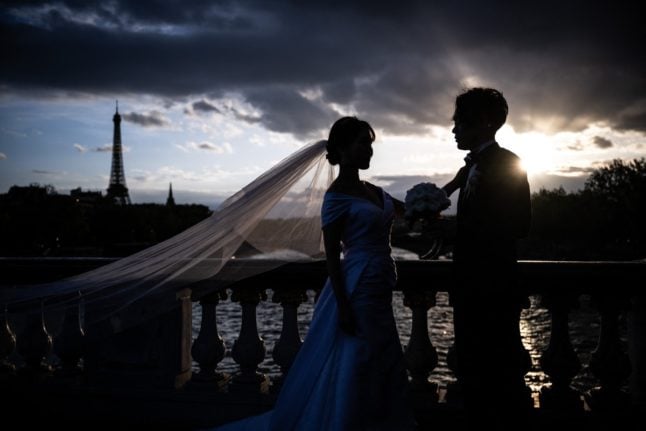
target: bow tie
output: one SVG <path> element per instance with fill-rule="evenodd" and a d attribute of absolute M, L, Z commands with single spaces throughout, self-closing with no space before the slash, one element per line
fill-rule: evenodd
<path fill-rule="evenodd" d="M 467 166 L 472 166 L 478 162 L 479 158 L 479 154 L 476 154 L 468 153 L 464 159 L 464 160 Z"/>

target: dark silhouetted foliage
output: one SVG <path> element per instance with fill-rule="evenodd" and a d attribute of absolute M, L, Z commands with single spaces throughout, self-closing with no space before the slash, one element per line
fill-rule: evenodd
<path fill-rule="evenodd" d="M 642 259 L 646 257 L 646 159 L 642 158 L 627 162 L 620 160 L 614 160 L 607 165 L 594 170 L 585 183 L 584 189 L 575 193 L 567 193 L 562 189 L 542 190 L 532 195 L 532 227 L 529 237 L 521 242 L 521 258 L 530 259 L 585 260 L 627 260 Z"/>
<path fill-rule="evenodd" d="M 114 205 L 99 193 L 74 190 L 70 195 L 58 194 L 52 186 L 32 185 L 25 187 L 13 186 L 6 194 L 0 195 L 0 256 L 122 256 L 130 254 L 164 240 L 184 230 L 209 216 L 211 211 L 204 205 L 176 205 L 171 207 L 158 204 L 139 204 L 124 206 Z"/>
<path fill-rule="evenodd" d="M 97 192 L 83 192 L 79 189 L 72 191 L 71 195 L 58 194 L 53 187 L 33 184 L 26 187 L 13 186 L 7 194 L 0 195 L 0 256 L 124 256 L 164 240 L 182 231 L 207 217 L 211 213 L 204 205 L 174 205 L 142 204 L 116 207 Z M 646 158 L 629 161 L 614 160 L 607 165 L 594 170 L 587 180 L 582 191 L 568 193 L 564 189 L 540 190 L 532 195 L 532 226 L 529 236 L 520 242 L 519 255 L 521 259 L 576 260 L 630 260 L 646 258 Z M 409 235 L 409 227 L 403 222 L 395 223 L 393 230 L 393 246 L 407 248 L 421 255 L 427 253 L 430 245 L 440 239 L 438 255 L 450 253 L 455 232 L 455 218 L 443 217 L 432 224 L 431 228 L 415 235 Z M 284 230 L 289 235 L 288 221 L 273 221 L 265 223 L 270 230 Z"/>

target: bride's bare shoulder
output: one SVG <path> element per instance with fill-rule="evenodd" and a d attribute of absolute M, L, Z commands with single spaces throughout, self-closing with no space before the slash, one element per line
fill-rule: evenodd
<path fill-rule="evenodd" d="M 382 188 L 367 181 L 363 181 L 364 184 L 373 191 L 377 193 L 381 193 L 382 189 Z"/>
<path fill-rule="evenodd" d="M 327 192 L 340 192 L 340 193 L 344 192 L 346 188 L 343 183 L 336 180 L 332 182 L 327 190 Z"/>

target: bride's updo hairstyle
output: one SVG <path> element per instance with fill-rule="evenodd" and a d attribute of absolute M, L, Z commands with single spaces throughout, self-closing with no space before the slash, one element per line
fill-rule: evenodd
<path fill-rule="evenodd" d="M 340 163 L 341 159 L 341 153 L 352 144 L 363 130 L 367 130 L 373 142 L 376 136 L 374 131 L 370 124 L 365 121 L 361 120 L 354 116 L 349 116 L 341 118 L 334 123 L 330 131 L 326 146 L 327 153 L 326 157 L 331 165 L 336 165 Z"/>

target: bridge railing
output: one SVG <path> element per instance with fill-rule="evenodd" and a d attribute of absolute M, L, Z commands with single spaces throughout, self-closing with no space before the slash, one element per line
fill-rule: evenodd
<path fill-rule="evenodd" d="M 302 342 L 299 332 L 298 310 L 307 299 L 307 291 L 320 291 L 326 278 L 324 261 L 286 264 L 213 292 L 208 280 L 176 291 L 176 307 L 139 327 L 105 339 L 82 324 L 82 306 L 71 308 L 63 315 L 23 319 L 6 308 L 0 331 L 0 359 L 3 379 L 41 381 L 57 379 L 88 387 L 126 386 L 133 385 L 142 388 L 173 388 L 184 391 L 195 388 L 241 399 L 271 394 L 271 387 L 279 387 L 282 376 L 287 372 Z M 646 274 L 646 262 L 578 262 L 522 261 L 519 270 L 519 287 L 528 294 L 540 297 L 540 306 L 548 310 L 551 321 L 548 345 L 540 356 L 539 365 L 550 381 L 540 389 L 536 408 L 575 411 L 586 409 L 605 411 L 644 405 L 646 361 L 646 299 L 642 290 Z M 460 398 L 439 396 L 444 389 L 428 379 L 439 361 L 434 339 L 429 336 L 429 310 L 436 306 L 437 292 L 450 292 L 454 289 L 451 261 L 397 261 L 398 290 L 402 292 L 404 305 L 410 309 L 411 322 L 405 354 L 413 390 L 430 405 Z M 108 259 L 0 259 L 1 284 L 7 286 L 55 279 L 107 263 Z M 573 346 L 569 329 L 571 312 L 582 295 L 591 297 L 600 321 L 598 341 L 587 364 L 582 364 Z M 230 355 L 239 367 L 234 373 L 223 372 L 219 366 L 226 353 L 226 345 L 218 329 L 218 310 L 225 301 L 238 302 L 241 325 Z M 267 290 L 272 290 L 271 300 L 282 308 L 280 335 L 273 346 L 266 346 L 257 323 L 257 311 L 267 299 Z M 572 380 L 586 365 L 597 380 L 597 388 L 584 395 L 572 387 Z M 272 381 L 258 369 L 269 354 L 280 368 L 280 374 Z M 201 317 L 199 327 L 193 328 L 192 302 L 200 303 Z M 625 317 L 628 325 L 619 325 Z"/>

